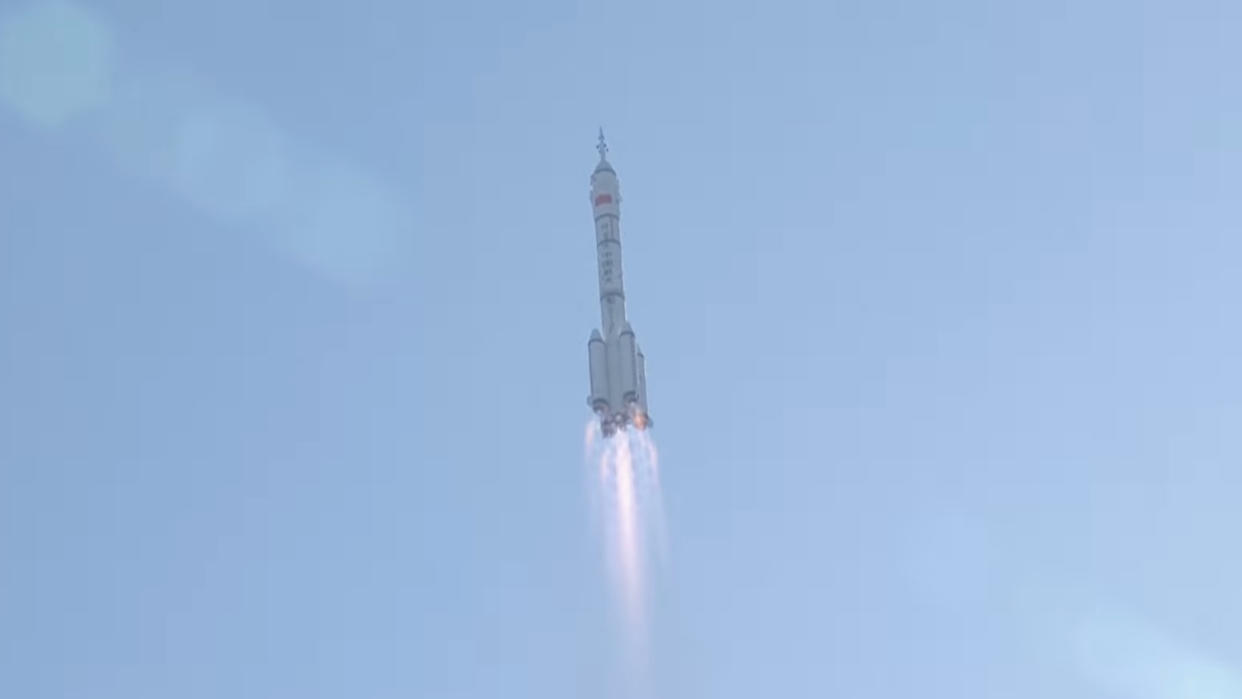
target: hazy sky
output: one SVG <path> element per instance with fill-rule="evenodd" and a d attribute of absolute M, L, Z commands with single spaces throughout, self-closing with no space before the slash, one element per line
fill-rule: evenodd
<path fill-rule="evenodd" d="M 616 697 L 615 637 L 582 465 L 588 335 L 599 321 L 588 180 L 602 123 L 621 182 L 628 308 L 643 348 L 662 464 L 671 553 L 653 623 L 661 699 L 751 697 L 1242 699 L 1242 274 L 1242 5 L 1234 0 L 687 2 L 299 2 L 118 0 L 76 3 L 0 2 L 0 697 L 155 699 Z"/>

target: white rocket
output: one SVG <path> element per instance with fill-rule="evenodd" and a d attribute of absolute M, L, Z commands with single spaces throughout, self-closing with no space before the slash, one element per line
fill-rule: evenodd
<path fill-rule="evenodd" d="M 619 216 L 620 193 L 616 174 L 606 158 L 607 148 L 601 128 L 598 146 L 600 160 L 592 175 L 590 196 L 595 224 L 600 295 L 602 332 L 598 329 L 593 331 L 588 344 L 590 392 L 587 402 L 599 417 L 603 433 L 608 436 L 628 425 L 644 430 L 653 423 L 648 414 L 644 355 L 636 342 L 634 332 L 626 318 L 623 282 Z"/>

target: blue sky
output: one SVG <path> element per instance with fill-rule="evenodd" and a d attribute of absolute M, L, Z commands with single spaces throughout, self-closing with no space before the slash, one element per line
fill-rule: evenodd
<path fill-rule="evenodd" d="M 646 354 L 672 551 L 654 618 L 655 683 L 660 697 L 1242 697 L 1241 527 L 1242 335 L 1238 323 L 1242 161 L 1241 6 L 1224 0 L 995 3 L 980 0 L 836 2 L 262 3 L 8 2 L 0 6 L 0 695 L 19 697 L 618 697 L 616 642 L 581 458 L 588 334 L 599 321 L 588 189 L 596 127 L 605 126 L 622 186 L 628 310 Z"/>

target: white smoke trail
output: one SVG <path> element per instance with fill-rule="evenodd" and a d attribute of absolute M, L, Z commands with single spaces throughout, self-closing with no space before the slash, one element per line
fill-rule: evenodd
<path fill-rule="evenodd" d="M 656 448 L 647 431 L 627 429 L 604 439 L 594 421 L 587 427 L 587 463 L 598 470 L 598 493 L 596 500 L 602 517 L 604 554 L 616 596 L 623 641 L 623 665 L 627 680 L 632 686 L 631 696 L 649 696 L 648 686 L 650 605 L 653 588 L 653 575 L 667 558 L 667 544 Z"/>

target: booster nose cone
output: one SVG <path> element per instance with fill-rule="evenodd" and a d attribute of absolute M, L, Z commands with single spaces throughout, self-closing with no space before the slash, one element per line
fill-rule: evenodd
<path fill-rule="evenodd" d="M 624 324 L 620 334 L 623 335 L 629 335 L 633 336 L 634 332 L 630 323 L 627 320 Z"/>
<path fill-rule="evenodd" d="M 603 339 L 598 329 L 593 329 L 589 341 L 589 343 L 599 342 L 603 343 Z"/>

